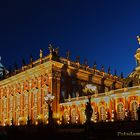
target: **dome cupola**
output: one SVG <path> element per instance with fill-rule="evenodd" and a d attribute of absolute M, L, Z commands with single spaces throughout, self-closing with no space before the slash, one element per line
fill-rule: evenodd
<path fill-rule="evenodd" d="M 7 69 L 6 71 L 6 68 L 2 65 L 1 60 L 1 56 L 0 58 L 0 78 L 1 80 L 4 76 L 5 75 L 9 73 Z"/>

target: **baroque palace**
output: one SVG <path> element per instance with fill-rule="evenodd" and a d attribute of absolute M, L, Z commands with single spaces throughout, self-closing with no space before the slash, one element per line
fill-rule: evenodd
<path fill-rule="evenodd" d="M 16 66 L 14 71 L 7 71 L 4 66 L 0 62 L 0 72 L 1 76 L 0 83 L 0 125 L 4 126 L 13 124 L 18 125 L 23 123 L 26 124 L 28 120 L 31 120 L 32 124 L 37 124 L 39 120 L 42 120 L 44 124 L 48 124 L 48 115 L 49 117 L 48 105 L 51 104 L 53 112 L 53 118 L 57 120 L 58 123 L 85 123 L 86 119 L 85 112 L 85 107 L 89 97 L 91 98 L 91 105 L 93 109 L 93 112 L 91 120 L 94 122 L 105 121 L 120 121 L 124 120 L 128 118 L 132 120 L 137 120 L 137 114 L 136 112 L 140 102 L 140 85 L 139 87 L 140 79 L 140 48 L 137 49 L 135 56 L 137 63 L 137 65 L 135 69 L 127 78 L 123 78 L 123 75 L 117 76 L 115 71 L 115 75 L 111 75 L 109 67 L 108 72 L 104 72 L 104 67 L 102 66 L 101 70 L 96 69 L 96 62 L 91 69 L 88 65 L 86 60 L 84 64 L 80 64 L 78 56 L 75 61 L 70 61 L 70 54 L 68 51 L 66 58 L 59 56 L 58 48 L 54 49 L 50 44 L 49 49 L 50 52 L 47 56 L 43 57 L 43 53 L 40 49 L 40 58 L 34 62 L 31 57 L 29 65 L 23 61 L 22 67 L 18 70 Z M 50 102 L 44 99 L 49 95 L 53 95 L 54 99 Z M 139 36 L 137 41 L 140 41 Z"/>

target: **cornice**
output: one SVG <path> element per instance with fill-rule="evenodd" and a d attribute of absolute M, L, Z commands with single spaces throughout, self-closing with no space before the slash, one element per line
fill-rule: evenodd
<path fill-rule="evenodd" d="M 25 79 L 28 77 L 32 77 L 32 76 L 41 74 L 43 70 L 45 72 L 51 70 L 52 70 L 53 66 L 56 66 L 60 68 L 64 65 L 63 64 L 59 62 L 53 61 L 52 60 L 47 62 L 46 62 L 42 64 L 41 64 L 29 69 L 15 75 L 1 81 L 0 82 L 0 86 L 3 86 L 10 83 L 10 85 L 13 81 L 14 82 Z"/>

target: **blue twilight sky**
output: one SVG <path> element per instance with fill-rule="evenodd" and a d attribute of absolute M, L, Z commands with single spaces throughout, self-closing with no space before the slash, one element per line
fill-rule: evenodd
<path fill-rule="evenodd" d="M 87 59 L 91 68 L 95 60 L 99 70 L 103 64 L 106 72 L 109 65 L 111 68 L 111 72 L 113 75 L 116 68 L 118 76 L 122 71 L 126 77 L 136 66 L 134 55 L 136 50 L 139 46 L 135 36 L 140 35 L 140 0 L 16 0 L 4 0 L 0 2 L 0 54 L 2 57 L 2 62 L 5 66 L 7 68 L 17 62 L 20 67 L 23 58 L 27 59 L 25 60 L 28 64 L 30 55 L 33 55 L 34 59 L 37 59 L 39 56 L 39 51 L 41 47 L 44 52 L 44 57 L 48 52 L 48 44 L 50 43 L 56 47 L 59 47 L 59 51 L 61 56 L 65 56 L 66 51 L 70 50 L 71 54 L 71 59 L 74 60 L 77 55 L 79 55 L 83 64 L 83 59 Z"/>

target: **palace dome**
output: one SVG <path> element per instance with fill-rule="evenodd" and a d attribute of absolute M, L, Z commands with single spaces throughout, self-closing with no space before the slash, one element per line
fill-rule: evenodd
<path fill-rule="evenodd" d="M 5 68 L 1 62 L 1 56 L 0 59 L 0 79 L 4 76 L 2 75 L 9 73 L 7 69 Z"/>
<path fill-rule="evenodd" d="M 140 49 L 139 47 L 136 51 L 136 53 L 140 53 Z"/>

